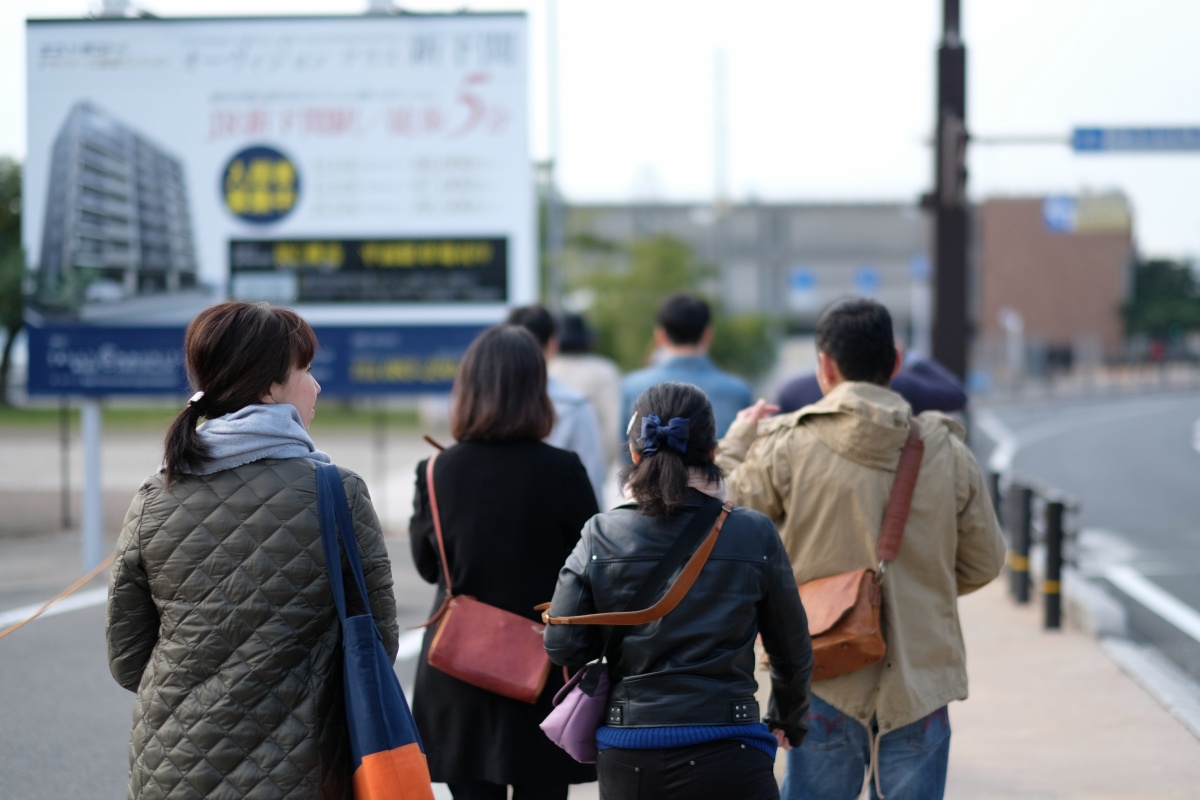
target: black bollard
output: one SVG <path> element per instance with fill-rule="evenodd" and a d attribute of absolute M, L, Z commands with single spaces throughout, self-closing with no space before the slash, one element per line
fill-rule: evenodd
<path fill-rule="evenodd" d="M 1045 620 L 1044 625 L 1045 629 L 1061 629 L 1061 580 L 1063 560 L 1063 530 L 1064 504 L 1060 501 L 1046 502 L 1046 561 L 1043 587 Z"/>
<path fill-rule="evenodd" d="M 994 511 L 1002 528 L 1004 527 L 1003 500 L 1001 489 L 1001 473 L 992 470 L 989 474 L 989 484 Z"/>
<path fill-rule="evenodd" d="M 1008 512 L 1005 517 L 1009 520 L 1010 548 L 1008 555 L 1008 564 L 1010 572 L 1010 591 L 1016 603 L 1025 604 L 1030 600 L 1029 554 L 1031 539 L 1031 512 L 1033 489 L 1013 482 L 1010 485 Z"/>

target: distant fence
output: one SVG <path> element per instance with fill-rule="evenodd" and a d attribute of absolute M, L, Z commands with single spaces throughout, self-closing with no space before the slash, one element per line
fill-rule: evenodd
<path fill-rule="evenodd" d="M 1044 557 L 1040 588 L 1044 604 L 1044 628 L 1061 629 L 1063 565 L 1069 563 L 1074 566 L 1073 557 L 1077 531 L 1075 522 L 1079 509 L 1078 503 L 1067 494 L 1029 477 L 1016 474 L 1003 475 L 994 471 L 990 476 L 990 487 L 995 508 L 1008 541 L 1009 592 L 1015 603 L 1024 604 L 1030 603 L 1034 569 L 1030 558 L 1035 545 L 1039 545 Z"/>

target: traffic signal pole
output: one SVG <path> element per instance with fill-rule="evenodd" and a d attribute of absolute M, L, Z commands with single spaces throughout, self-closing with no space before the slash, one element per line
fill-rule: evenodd
<path fill-rule="evenodd" d="M 933 357 L 962 379 L 966 379 L 970 333 L 968 318 L 967 273 L 969 209 L 966 194 L 966 85 L 965 81 L 966 53 L 960 34 L 960 0 L 943 0 L 943 30 L 938 52 L 936 128 L 935 189 L 932 196 L 934 292 L 932 336 Z"/>

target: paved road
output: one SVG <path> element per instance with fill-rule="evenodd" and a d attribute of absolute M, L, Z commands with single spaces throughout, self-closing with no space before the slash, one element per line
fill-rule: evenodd
<path fill-rule="evenodd" d="M 1000 446 L 990 460 L 1070 494 L 1081 506 L 1074 524 L 1081 531 L 1073 554 L 1082 573 L 1099 578 L 1125 607 L 1131 635 L 1155 645 L 1200 681 L 1200 542 L 1200 441 L 1200 391 L 1147 394 L 1087 400 L 1028 403 L 994 406 L 977 415 L 980 430 Z"/>

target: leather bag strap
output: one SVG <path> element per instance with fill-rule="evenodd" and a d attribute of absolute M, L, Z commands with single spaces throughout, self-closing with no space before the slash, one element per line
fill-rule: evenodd
<path fill-rule="evenodd" d="M 446 553 L 434 482 L 434 464 L 438 453 L 434 453 L 427 461 L 426 473 L 427 487 L 436 537 L 445 580 L 447 597 L 453 596 L 452 583 Z"/>
<path fill-rule="evenodd" d="M 885 565 L 895 560 L 901 544 L 915 486 L 918 477 L 924 450 L 924 444 L 920 437 L 920 428 L 916 419 L 912 417 L 907 438 L 902 450 L 877 544 L 876 554 L 880 562 L 880 575 L 886 569 Z"/>
<path fill-rule="evenodd" d="M 644 624 L 661 618 L 674 609 L 688 592 L 702 569 L 717 540 L 725 520 L 732 509 L 731 503 L 727 502 L 722 506 L 708 534 L 684 566 L 679 576 L 662 598 L 651 606 L 641 610 L 632 610 L 563 617 L 551 617 L 546 609 L 541 616 L 545 624 L 589 625 L 615 625 L 628 626 Z M 685 552 L 690 538 L 686 529 L 676 539 L 675 543 L 629 603 L 632 608 L 642 604 L 650 599 L 682 556 L 681 550 Z M 707 519 L 703 506 L 697 513 L 692 523 Z"/>
<path fill-rule="evenodd" d="M 406 630 L 415 630 L 428 627 L 441 619 L 454 597 L 444 542 L 434 483 L 434 462 L 438 453 L 434 453 L 427 461 L 426 473 L 427 487 L 436 537 L 446 586 L 446 591 L 442 602 L 431 618 L 421 624 L 407 627 Z"/>

